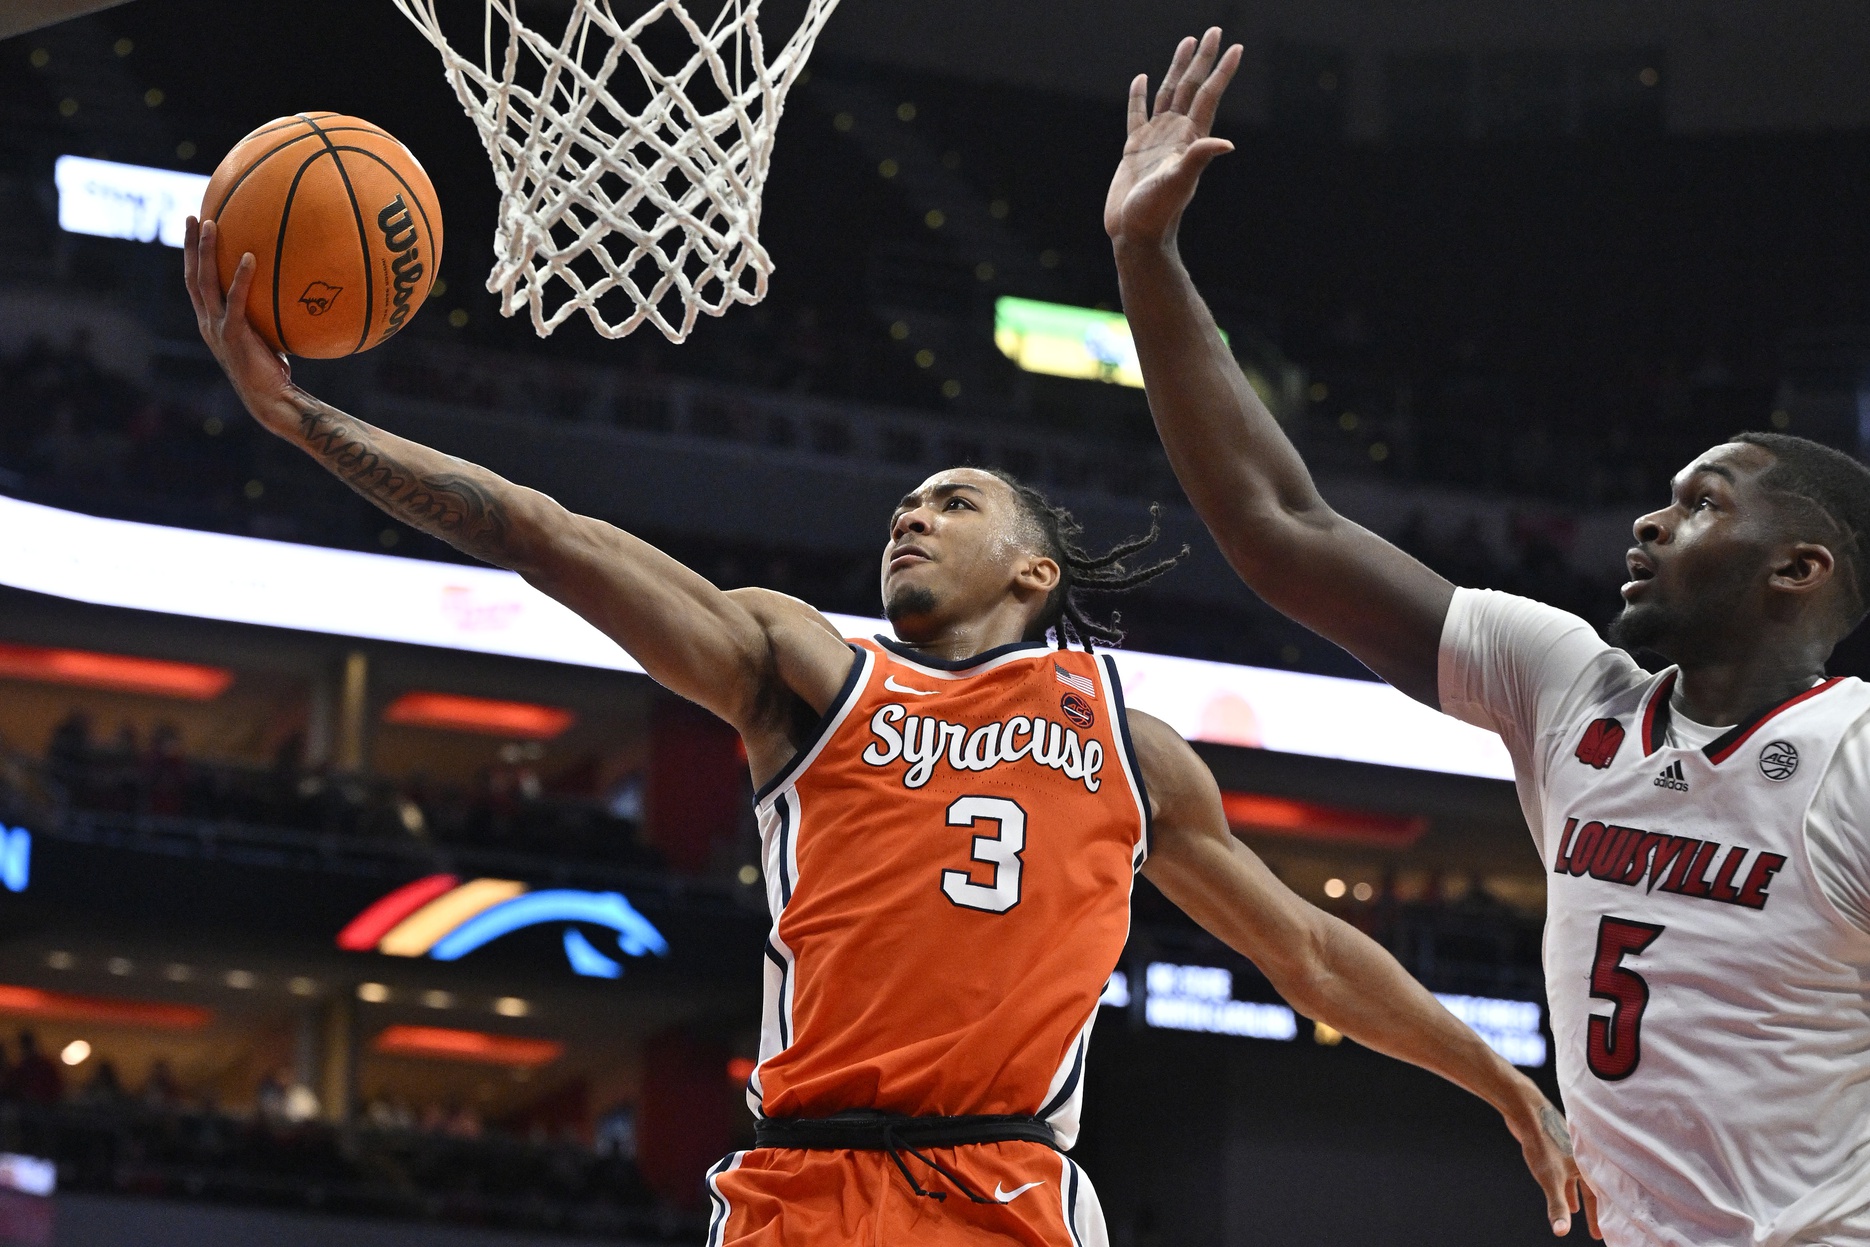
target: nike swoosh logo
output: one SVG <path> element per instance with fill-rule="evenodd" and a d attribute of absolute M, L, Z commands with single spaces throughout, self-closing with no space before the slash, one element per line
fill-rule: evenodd
<path fill-rule="evenodd" d="M 993 1194 L 995 1199 L 1002 1204 L 1008 1203 L 1027 1191 L 1046 1184 L 1042 1181 L 1035 1181 L 1020 1186 L 1009 1192 L 1004 1191 L 1001 1184 L 997 1182 Z"/>
<path fill-rule="evenodd" d="M 922 690 L 906 686 L 897 682 L 892 675 L 885 679 L 885 688 L 894 691 L 922 696 L 929 696 L 936 695 L 939 690 Z"/>

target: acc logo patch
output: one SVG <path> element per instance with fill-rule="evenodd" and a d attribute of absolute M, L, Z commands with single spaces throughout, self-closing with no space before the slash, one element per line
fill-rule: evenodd
<path fill-rule="evenodd" d="M 1762 775 L 1770 781 L 1781 782 L 1790 779 L 1796 771 L 1799 763 L 1798 753 L 1794 745 L 1785 741 L 1774 741 L 1763 747 L 1759 756 L 1758 764 Z"/>
<path fill-rule="evenodd" d="M 328 311 L 337 296 L 341 293 L 342 287 L 334 286 L 321 281 L 312 281 L 298 299 L 306 307 L 308 314 L 316 317 Z"/>
<path fill-rule="evenodd" d="M 1061 699 L 1061 710 L 1068 719 L 1079 728 L 1089 729 L 1095 722 L 1095 715 L 1087 700 L 1075 693 L 1066 693 Z"/>
<path fill-rule="evenodd" d="M 1604 769 L 1608 767 L 1618 751 L 1625 737 L 1625 730 L 1618 719 L 1604 718 L 1592 722 L 1586 729 L 1575 753 L 1577 761 L 1598 769 Z"/>

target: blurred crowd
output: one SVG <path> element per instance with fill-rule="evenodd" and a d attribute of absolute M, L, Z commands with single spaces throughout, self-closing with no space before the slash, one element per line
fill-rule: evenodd
<path fill-rule="evenodd" d="M 46 1157 L 58 1162 L 60 1189 L 176 1196 L 447 1220 L 499 1226 L 632 1234 L 639 1237 L 691 1236 L 696 1232 L 679 1213 L 659 1205 L 635 1168 L 633 1117 L 627 1105 L 610 1110 L 591 1130 L 549 1130 L 522 1122 L 487 1123 L 470 1105 L 432 1105 L 416 1109 L 388 1097 L 371 1101 L 353 1127 L 320 1121 L 316 1098 L 280 1073 L 263 1076 L 247 1109 L 224 1108 L 211 1097 L 187 1095 L 166 1062 L 158 1058 L 135 1090 L 125 1086 L 111 1061 L 79 1053 L 73 1067 L 43 1051 L 33 1031 L 23 1029 L 9 1052 L 0 1044 L 0 1150 Z"/>
<path fill-rule="evenodd" d="M 64 500 L 96 499 L 111 510 L 110 498 L 132 509 L 164 496 L 189 497 L 204 519 L 227 514 L 239 494 L 250 455 L 239 434 L 198 408 L 160 398 L 152 391 L 98 365 L 89 333 L 81 330 L 62 344 L 36 338 L 0 363 L 0 486 L 30 486 Z"/>
<path fill-rule="evenodd" d="M 1577 571 L 1567 558 L 1564 546 L 1569 534 L 1564 526 L 1517 520 L 1510 522 L 1506 557 L 1499 556 L 1473 519 L 1449 534 L 1436 535 L 1418 510 L 1395 537 L 1396 544 L 1459 586 L 1505 590 L 1567 610 L 1602 628 L 1622 603 L 1617 591 L 1621 575 L 1590 576 Z"/>
<path fill-rule="evenodd" d="M 107 738 L 97 737 L 88 714 L 75 710 L 55 726 L 42 764 L 50 801 L 66 809 L 111 814 L 229 821 L 263 827 L 374 838 L 403 838 L 452 846 L 517 851 L 648 870 L 661 866 L 661 856 L 640 837 L 640 788 L 627 783 L 603 797 L 589 795 L 590 768 L 575 766 L 549 784 L 540 772 L 536 748 L 511 744 L 469 784 L 345 776 L 303 763 L 303 737 L 288 737 L 267 769 L 211 763 L 185 756 L 179 731 L 172 724 L 157 722 L 145 742 L 128 723 Z"/>
<path fill-rule="evenodd" d="M 469 1108 L 436 1105 L 417 1112 L 384 1100 L 373 1103 L 355 1126 L 330 1125 L 296 1102 L 285 1081 L 269 1074 L 245 1111 L 183 1094 L 165 1063 L 157 1061 L 139 1090 L 126 1090 L 109 1061 L 91 1060 L 89 1076 L 69 1087 L 59 1062 L 40 1051 L 32 1031 L 24 1031 L 0 1081 L 0 1150 L 46 1157 L 58 1163 L 60 1190 L 180 1197 L 374 1215 L 406 1216 L 500 1227 L 692 1240 L 700 1232 L 685 1215 L 658 1202 L 637 1172 L 628 1108 L 608 1113 L 591 1134 L 486 1123 Z"/>

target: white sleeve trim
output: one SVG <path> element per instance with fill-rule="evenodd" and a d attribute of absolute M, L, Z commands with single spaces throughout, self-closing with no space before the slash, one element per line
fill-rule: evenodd
<path fill-rule="evenodd" d="M 1819 886 L 1826 897 L 1848 922 L 1870 933 L 1870 834 L 1866 834 L 1865 820 L 1870 806 L 1870 715 L 1853 724 L 1839 745 L 1806 813 L 1806 846 Z"/>

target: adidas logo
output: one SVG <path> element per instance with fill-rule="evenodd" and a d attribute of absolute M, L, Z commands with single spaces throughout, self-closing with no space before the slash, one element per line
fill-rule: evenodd
<path fill-rule="evenodd" d="M 1683 792 L 1689 791 L 1689 786 L 1682 775 L 1682 765 L 1679 760 L 1663 768 L 1653 782 L 1653 786 Z"/>

